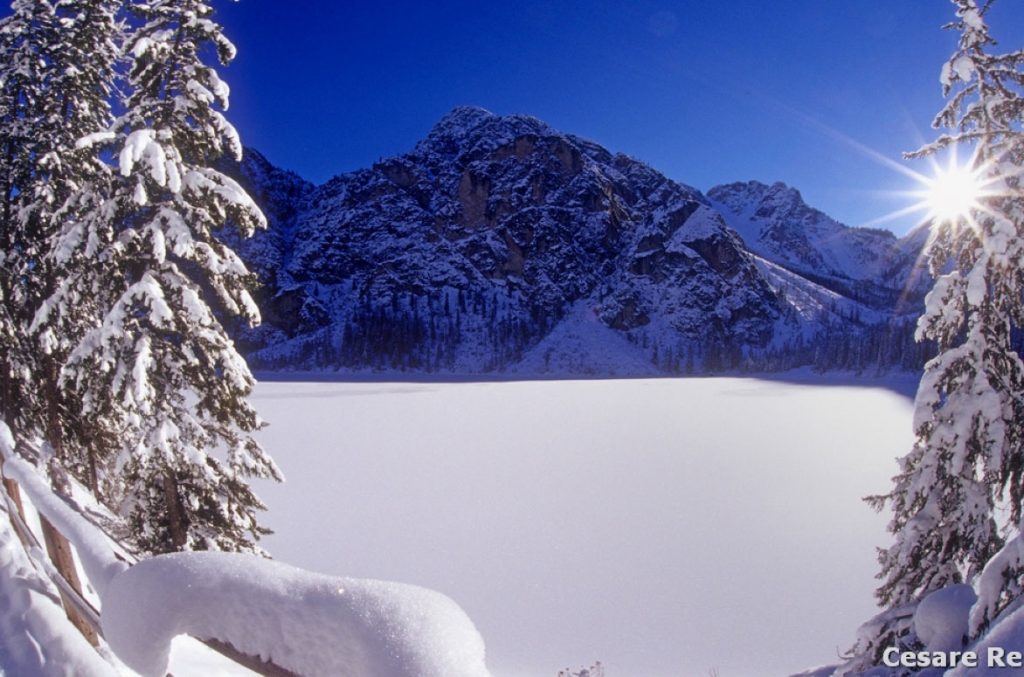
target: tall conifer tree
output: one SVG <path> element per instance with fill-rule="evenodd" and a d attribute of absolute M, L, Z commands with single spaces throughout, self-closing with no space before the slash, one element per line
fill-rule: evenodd
<path fill-rule="evenodd" d="M 0 22 L 0 188 L 2 192 L 0 210 L 0 324 L 0 413 L 19 436 L 30 425 L 21 404 L 30 388 L 29 383 L 34 374 L 33 353 L 24 331 L 31 308 L 30 300 L 32 261 L 39 243 L 38 236 L 24 218 L 23 209 L 34 190 L 37 178 L 36 161 L 42 150 L 43 107 L 47 96 L 47 80 L 51 73 L 50 43 L 55 29 L 56 18 L 52 4 L 46 0 L 16 0 L 12 4 L 12 14 Z"/>
<path fill-rule="evenodd" d="M 72 347 L 96 321 L 96 314 L 81 289 L 70 289 L 67 282 L 73 278 L 73 263 L 66 255 L 68 237 L 74 237 L 82 217 L 109 194 L 110 168 L 89 149 L 80 147 L 79 140 L 107 131 L 113 119 L 110 105 L 118 56 L 120 32 L 116 17 L 120 3 L 116 0 L 58 0 L 53 6 L 53 20 L 40 41 L 48 72 L 43 82 L 47 95 L 41 98 L 35 130 L 33 179 L 23 197 L 18 216 L 29 236 L 24 251 L 30 260 L 30 270 L 26 273 L 28 310 L 24 329 L 33 354 L 33 387 L 25 390 L 18 405 L 29 420 L 31 429 L 41 434 L 55 454 L 59 466 L 69 470 L 97 490 L 95 455 L 103 439 L 94 437 L 72 392 L 60 386 L 60 371 Z"/>
<path fill-rule="evenodd" d="M 979 4 L 974 0 L 954 0 L 957 20 L 946 27 L 960 32 L 959 47 L 942 69 L 941 82 L 948 101 L 933 123 L 952 130 L 910 156 L 918 157 L 958 148 L 972 153 L 972 169 L 982 190 L 969 215 L 935 222 L 927 249 L 935 282 L 917 329 L 918 339 L 934 339 L 940 353 L 926 365 L 916 398 L 914 423 L 917 439 L 914 449 L 902 461 L 891 493 L 869 499 L 877 507 L 891 506 L 894 545 L 880 552 L 882 586 L 877 590 L 880 601 L 891 609 L 914 604 L 930 592 L 957 582 L 975 583 L 981 596 L 973 614 L 974 633 L 1021 592 L 1024 558 L 1016 555 L 1024 492 L 1024 367 L 1011 339 L 1024 325 L 1024 194 L 1020 180 L 1024 164 L 1024 51 L 990 54 L 995 44 L 984 21 L 991 2 Z M 890 624 L 886 636 L 867 642 L 876 650 L 892 645 L 902 630 Z M 997 507 L 1008 507 L 1009 523 L 999 524 Z M 1003 534 L 1010 536 L 1012 549 L 1003 548 Z"/>
<path fill-rule="evenodd" d="M 213 168 L 221 155 L 241 156 L 239 138 L 223 114 L 228 104 L 228 88 L 202 57 L 211 50 L 226 64 L 235 50 L 212 19 L 209 4 L 196 0 L 154 0 L 129 6 L 139 24 L 125 44 L 130 66 L 126 112 L 116 120 L 109 135 L 95 135 L 82 143 L 111 147 L 118 164 L 109 195 L 81 219 L 81 233 L 66 240 L 64 251 L 81 258 L 69 288 L 89 290 L 103 316 L 72 352 L 63 373 L 67 387 L 80 395 L 84 413 L 120 441 L 120 451 L 106 474 L 141 547 L 154 552 L 184 549 L 251 550 L 261 532 L 255 512 L 263 507 L 246 482 L 249 477 L 279 478 L 279 471 L 252 436 L 262 423 L 246 399 L 253 386 L 253 378 L 222 327 L 221 317 L 237 315 L 254 324 L 260 317 L 247 289 L 254 279 L 236 254 L 210 233 L 229 222 L 245 236 L 265 225 L 263 214 L 239 185 Z"/>

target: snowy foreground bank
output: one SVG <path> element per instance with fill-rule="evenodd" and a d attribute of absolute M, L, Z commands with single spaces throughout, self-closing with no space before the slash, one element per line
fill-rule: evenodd
<path fill-rule="evenodd" d="M 886 543 L 885 517 L 870 512 L 859 497 L 887 488 L 895 457 L 910 447 L 910 404 L 894 383 L 816 384 L 726 379 L 430 384 L 384 383 L 262 383 L 256 403 L 275 424 L 262 434 L 291 480 L 283 487 L 263 486 L 277 533 L 265 543 L 279 559 L 311 571 L 253 557 L 214 553 L 185 553 L 152 558 L 129 568 L 114 556 L 106 536 L 52 495 L 31 465 L 9 460 L 4 472 L 21 486 L 30 524 L 44 512 L 74 543 L 108 642 L 98 654 L 67 625 L 39 551 L 25 551 L 0 513 L 0 675 L 115 674 L 235 675 L 248 673 L 182 633 L 219 640 L 302 675 L 445 676 L 554 677 L 560 668 L 602 662 L 609 677 L 688 675 L 786 675 L 814 665 L 835 664 L 873 609 L 874 546 Z M 930 651 L 957 650 L 975 594 L 965 585 L 929 596 L 913 614 L 914 630 Z M 1024 635 L 1024 609 L 1012 606 L 972 651 L 1019 649 Z M 1010 674 L 981 668 L 955 674 Z M 811 669 L 806 675 L 832 675 L 833 669 Z M 366 578 L 345 578 L 309 572 L 324 571 Z"/>
<path fill-rule="evenodd" d="M 254 403 L 271 424 L 260 436 L 289 479 L 284 485 L 256 487 L 269 506 L 268 524 L 278 532 L 264 542 L 276 557 L 309 569 L 404 581 L 444 592 L 466 610 L 487 643 L 487 664 L 496 675 L 554 677 L 559 669 L 601 661 L 609 677 L 688 675 L 784 675 L 837 660 L 837 652 L 850 648 L 859 624 L 874 615 L 875 547 L 887 543 L 885 516 L 873 513 L 860 498 L 889 488 L 897 457 L 911 448 L 911 402 L 879 384 L 821 386 L 728 378 L 717 379 L 435 384 L 371 383 L 260 383 Z"/>
<path fill-rule="evenodd" d="M 130 674 L 126 667 L 148 677 L 168 674 L 173 640 L 184 635 L 218 641 L 297 675 L 368 677 L 488 677 L 481 637 L 463 611 L 446 596 L 414 585 L 325 576 L 251 555 L 213 552 L 190 552 L 152 557 L 130 567 L 118 558 L 106 533 L 51 492 L 36 468 L 13 454 L 9 430 L 0 422 L 0 449 L 5 477 L 17 482 L 29 529 L 43 515 L 73 544 L 91 600 L 101 611 L 100 625 L 105 642 L 95 652 L 64 618 L 53 583 L 55 575 L 44 552 L 31 542 L 24 548 L 11 529 L 10 517 L 22 511 L 5 494 L 0 518 L 0 676 L 58 675 L 95 676 Z M 179 675 L 239 673 L 232 665 L 198 668 L 188 657 L 174 669 Z"/>

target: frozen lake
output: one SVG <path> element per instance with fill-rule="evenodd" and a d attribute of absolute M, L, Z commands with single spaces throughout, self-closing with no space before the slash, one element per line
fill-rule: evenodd
<path fill-rule="evenodd" d="M 782 675 L 831 661 L 851 644 L 857 625 L 872 615 L 876 546 L 887 545 L 886 516 L 873 513 L 860 497 L 888 490 L 897 458 L 912 445 L 910 401 L 885 388 L 798 385 L 770 381 L 725 378 L 691 379 L 434 384 L 261 382 L 253 401 L 271 425 L 260 436 L 288 478 L 286 485 L 257 487 L 271 509 L 265 521 L 277 531 L 264 544 L 279 560 L 326 573 L 416 583 L 448 594 L 466 610 L 486 640 L 489 666 L 498 677 L 546 676 L 601 660 L 609 677 L 701 675 Z"/>

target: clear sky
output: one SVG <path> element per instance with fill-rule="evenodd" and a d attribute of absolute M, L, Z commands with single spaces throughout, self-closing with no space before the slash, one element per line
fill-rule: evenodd
<path fill-rule="evenodd" d="M 924 172 L 926 162 L 903 163 L 899 154 L 934 136 L 929 124 L 943 102 L 937 74 L 956 44 L 956 33 L 939 28 L 953 17 L 953 4 L 942 0 L 866 0 L 592 1 L 350 2 L 331 0 L 244 0 L 218 3 L 218 18 L 239 48 L 239 59 L 223 73 L 233 88 L 231 117 L 246 144 L 257 147 L 276 163 L 317 182 L 410 149 L 446 111 L 459 104 L 476 104 L 499 114 L 524 113 L 644 161 L 674 179 L 705 190 L 718 183 L 741 180 L 784 181 L 801 190 L 808 202 L 849 225 L 863 225 L 907 204 L 908 198 L 886 193 L 912 187 L 912 181 L 857 148 L 856 143 Z M 990 14 L 990 28 L 1005 50 L 1024 47 L 1024 1 L 999 0 Z M 914 223 L 905 219 L 885 225 L 901 233 Z"/>
<path fill-rule="evenodd" d="M 955 46 L 956 32 L 939 30 L 953 15 L 953 4 L 944 0 L 513 0 L 352 2 L 344 0 L 214 0 L 218 19 L 239 48 L 238 60 L 221 73 L 233 88 L 230 117 L 247 143 L 278 164 L 316 182 L 410 150 L 443 114 L 456 105 L 478 105 L 499 114 L 524 113 L 644 161 L 674 179 L 702 189 L 737 180 L 785 181 L 803 192 L 806 201 L 849 225 L 864 225 L 908 204 L 910 198 L 890 192 L 913 187 L 910 180 L 858 148 L 858 144 L 894 161 L 927 172 L 927 162 L 903 163 L 900 154 L 935 136 L 929 124 L 943 102 L 938 79 L 940 68 Z M 991 31 L 1006 51 L 1024 46 L 1024 0 L 999 0 L 990 14 Z M 913 219 L 884 224 L 898 232 L 906 231 Z"/>

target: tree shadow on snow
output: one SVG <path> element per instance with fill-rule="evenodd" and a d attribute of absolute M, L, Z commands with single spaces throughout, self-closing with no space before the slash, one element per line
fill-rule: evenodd
<path fill-rule="evenodd" d="M 258 380 L 269 382 L 367 383 L 414 384 L 498 383 L 533 381 L 564 381 L 662 379 L 720 379 L 724 378 L 757 380 L 799 385 L 830 387 L 857 387 L 887 390 L 912 400 L 915 395 L 920 377 L 920 372 L 898 371 L 881 373 L 867 372 L 816 372 L 808 367 L 778 373 L 725 372 L 707 375 L 669 375 L 661 376 L 618 374 L 553 374 L 549 373 L 529 374 L 458 374 L 391 371 L 381 372 L 313 371 L 271 371 L 254 373 Z"/>

